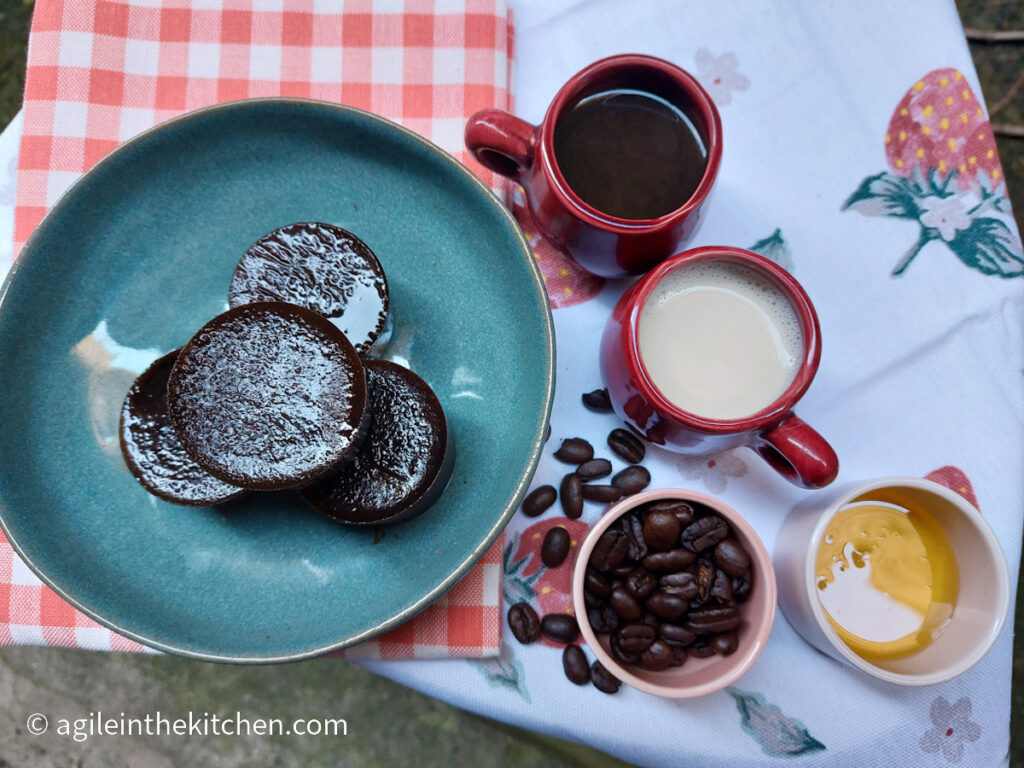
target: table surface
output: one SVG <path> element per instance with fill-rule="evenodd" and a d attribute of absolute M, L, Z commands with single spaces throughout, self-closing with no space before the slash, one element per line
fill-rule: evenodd
<path fill-rule="evenodd" d="M 353 738 L 346 742 L 344 764 L 404 764 L 414 753 L 418 764 L 448 764 L 501 756 L 498 765 L 617 765 L 612 758 L 558 740 L 545 738 L 474 716 L 379 678 L 352 665 L 332 659 L 266 669 L 218 667 L 168 657 L 158 658 L 39 648 L 8 648 L 0 650 L 0 686 L 17 694 L 0 700 L 0 728 L 12 733 L 30 712 L 64 700 L 66 709 L 81 712 L 98 709 L 120 710 L 130 703 L 133 709 L 197 709 L 197 705 L 222 710 L 245 700 L 245 708 L 277 716 L 319 715 L 335 711 L 348 718 Z M 74 756 L 84 765 L 114 764 L 113 757 L 126 764 L 167 758 L 205 763 L 216 755 L 223 765 L 239 765 L 260 757 L 315 764 L 328 755 L 337 760 L 332 742 L 312 740 L 282 744 L 241 737 L 224 744 L 213 739 L 181 741 L 149 740 L 94 741 L 68 747 L 66 756 L 54 751 L 47 756 L 57 765 Z M 24 49 L 31 6 L 16 0 L 0 0 L 0 126 L 6 125 L 18 107 L 24 70 Z M 1024 68 L 1024 44 L 974 43 L 972 53 L 990 110 L 1002 100 Z M 987 29 L 1024 29 L 1024 10 L 1017 4 L 959 1 L 964 26 Z M 1024 141 L 999 137 L 999 148 L 1018 222 L 1024 221 Z M 1014 658 L 1013 721 L 1010 733 L 1024 732 L 1024 644 L 1019 633 Z M 13 739 L 0 743 L 0 758 L 15 766 L 40 759 L 30 740 Z M 1024 123 L 1024 90 L 1006 100 L 993 122 Z M 1011 764 L 1024 765 L 1024 738 L 1011 742 Z M 1024 607 L 1018 599 L 1016 629 L 1024 629 Z"/>

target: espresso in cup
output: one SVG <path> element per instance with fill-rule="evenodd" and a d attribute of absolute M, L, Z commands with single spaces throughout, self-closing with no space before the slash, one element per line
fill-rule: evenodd
<path fill-rule="evenodd" d="M 614 89 L 589 95 L 560 117 L 554 129 L 555 158 L 566 183 L 585 202 L 597 210 L 618 218 L 636 220 L 657 219 L 681 207 L 694 194 L 704 175 L 707 162 L 707 149 L 691 118 L 675 104 L 655 94 L 633 89 Z"/>
<path fill-rule="evenodd" d="M 639 352 L 653 384 L 675 407 L 702 418 L 726 421 L 747 418 L 775 402 L 790 387 L 804 359 L 804 340 L 799 317 L 787 297 L 772 281 L 743 265 L 721 259 L 685 264 L 669 272 L 650 293 L 641 311 L 638 328 Z"/>

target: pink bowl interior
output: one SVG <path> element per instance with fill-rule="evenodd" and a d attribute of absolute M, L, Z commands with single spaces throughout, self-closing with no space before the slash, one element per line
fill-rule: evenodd
<path fill-rule="evenodd" d="M 602 664 L 622 681 L 642 691 L 668 698 L 690 698 L 714 692 L 732 683 L 748 670 L 764 648 L 773 624 L 777 601 L 776 583 L 769 555 L 753 528 L 731 507 L 708 495 L 685 489 L 662 489 L 639 493 L 611 507 L 591 529 L 579 549 L 573 575 L 573 595 L 575 611 L 585 640 Z M 609 635 L 596 636 L 586 619 L 586 609 L 583 596 L 583 584 L 587 561 L 598 539 L 616 520 L 628 511 L 645 503 L 663 499 L 683 499 L 704 504 L 728 521 L 735 536 L 751 557 L 752 587 L 748 600 L 741 604 L 742 621 L 738 629 L 738 649 L 729 656 L 716 655 L 706 658 L 689 657 L 683 666 L 655 672 L 633 667 L 625 668 L 611 657 L 608 646 Z"/>

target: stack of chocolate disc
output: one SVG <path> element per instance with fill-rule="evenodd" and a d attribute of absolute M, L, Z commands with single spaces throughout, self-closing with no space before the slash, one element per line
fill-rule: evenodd
<path fill-rule="evenodd" d="M 359 357 L 383 350 L 390 332 L 389 293 L 384 271 L 367 245 L 347 231 L 326 224 L 298 222 L 262 236 L 243 256 L 232 279 L 229 310 L 205 324 L 182 348 L 159 359 L 136 380 L 122 407 L 121 446 L 128 468 L 148 491 L 165 500 L 190 506 L 222 503 L 248 490 L 262 491 L 295 488 L 316 508 L 346 524 L 376 524 L 403 521 L 424 512 L 444 492 L 455 455 L 443 409 L 430 387 L 416 374 L 393 363 Z"/>

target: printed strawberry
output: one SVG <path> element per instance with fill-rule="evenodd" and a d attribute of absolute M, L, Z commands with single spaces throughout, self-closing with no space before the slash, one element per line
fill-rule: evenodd
<path fill-rule="evenodd" d="M 512 537 L 506 545 L 504 556 L 504 569 L 505 573 L 504 596 L 508 604 L 525 601 L 530 602 L 541 616 L 550 613 L 574 613 L 571 586 L 575 552 L 590 527 L 580 520 L 558 517 L 539 521 Z M 570 554 L 562 564 L 555 568 L 548 568 L 541 562 L 540 549 L 547 531 L 554 526 L 562 526 L 569 532 L 571 544 Z M 541 641 L 550 645 L 559 645 L 542 637 Z"/>
<path fill-rule="evenodd" d="M 922 249 L 932 241 L 941 242 L 966 265 L 985 274 L 1007 278 L 1024 276 L 1024 252 L 1012 221 L 993 135 L 982 106 L 962 73 L 952 67 L 930 71 L 910 88 L 896 106 L 883 141 L 890 171 L 867 177 L 842 206 L 869 216 L 885 216 L 914 220 L 921 226 L 917 242 L 905 253 L 893 269 L 893 276 L 901 275 Z"/>
<path fill-rule="evenodd" d="M 993 134 L 981 104 L 961 72 L 952 67 L 931 71 L 907 91 L 893 114 L 885 138 L 886 155 L 893 175 L 911 179 L 916 171 L 924 178 L 934 166 L 941 181 L 955 170 L 957 190 L 977 189 L 980 185 L 978 172 L 985 174 L 994 186 L 1003 176 Z"/>
<path fill-rule="evenodd" d="M 531 215 L 525 204 L 522 191 L 517 188 L 513 197 L 512 211 L 524 232 L 544 280 L 551 308 L 556 309 L 582 303 L 596 296 L 604 288 L 605 280 L 586 272 L 570 258 L 550 244 L 540 235 Z"/>
<path fill-rule="evenodd" d="M 948 488 L 963 497 L 976 508 L 980 509 L 971 482 L 963 471 L 957 467 L 947 465 L 928 473 L 925 478 Z"/>

